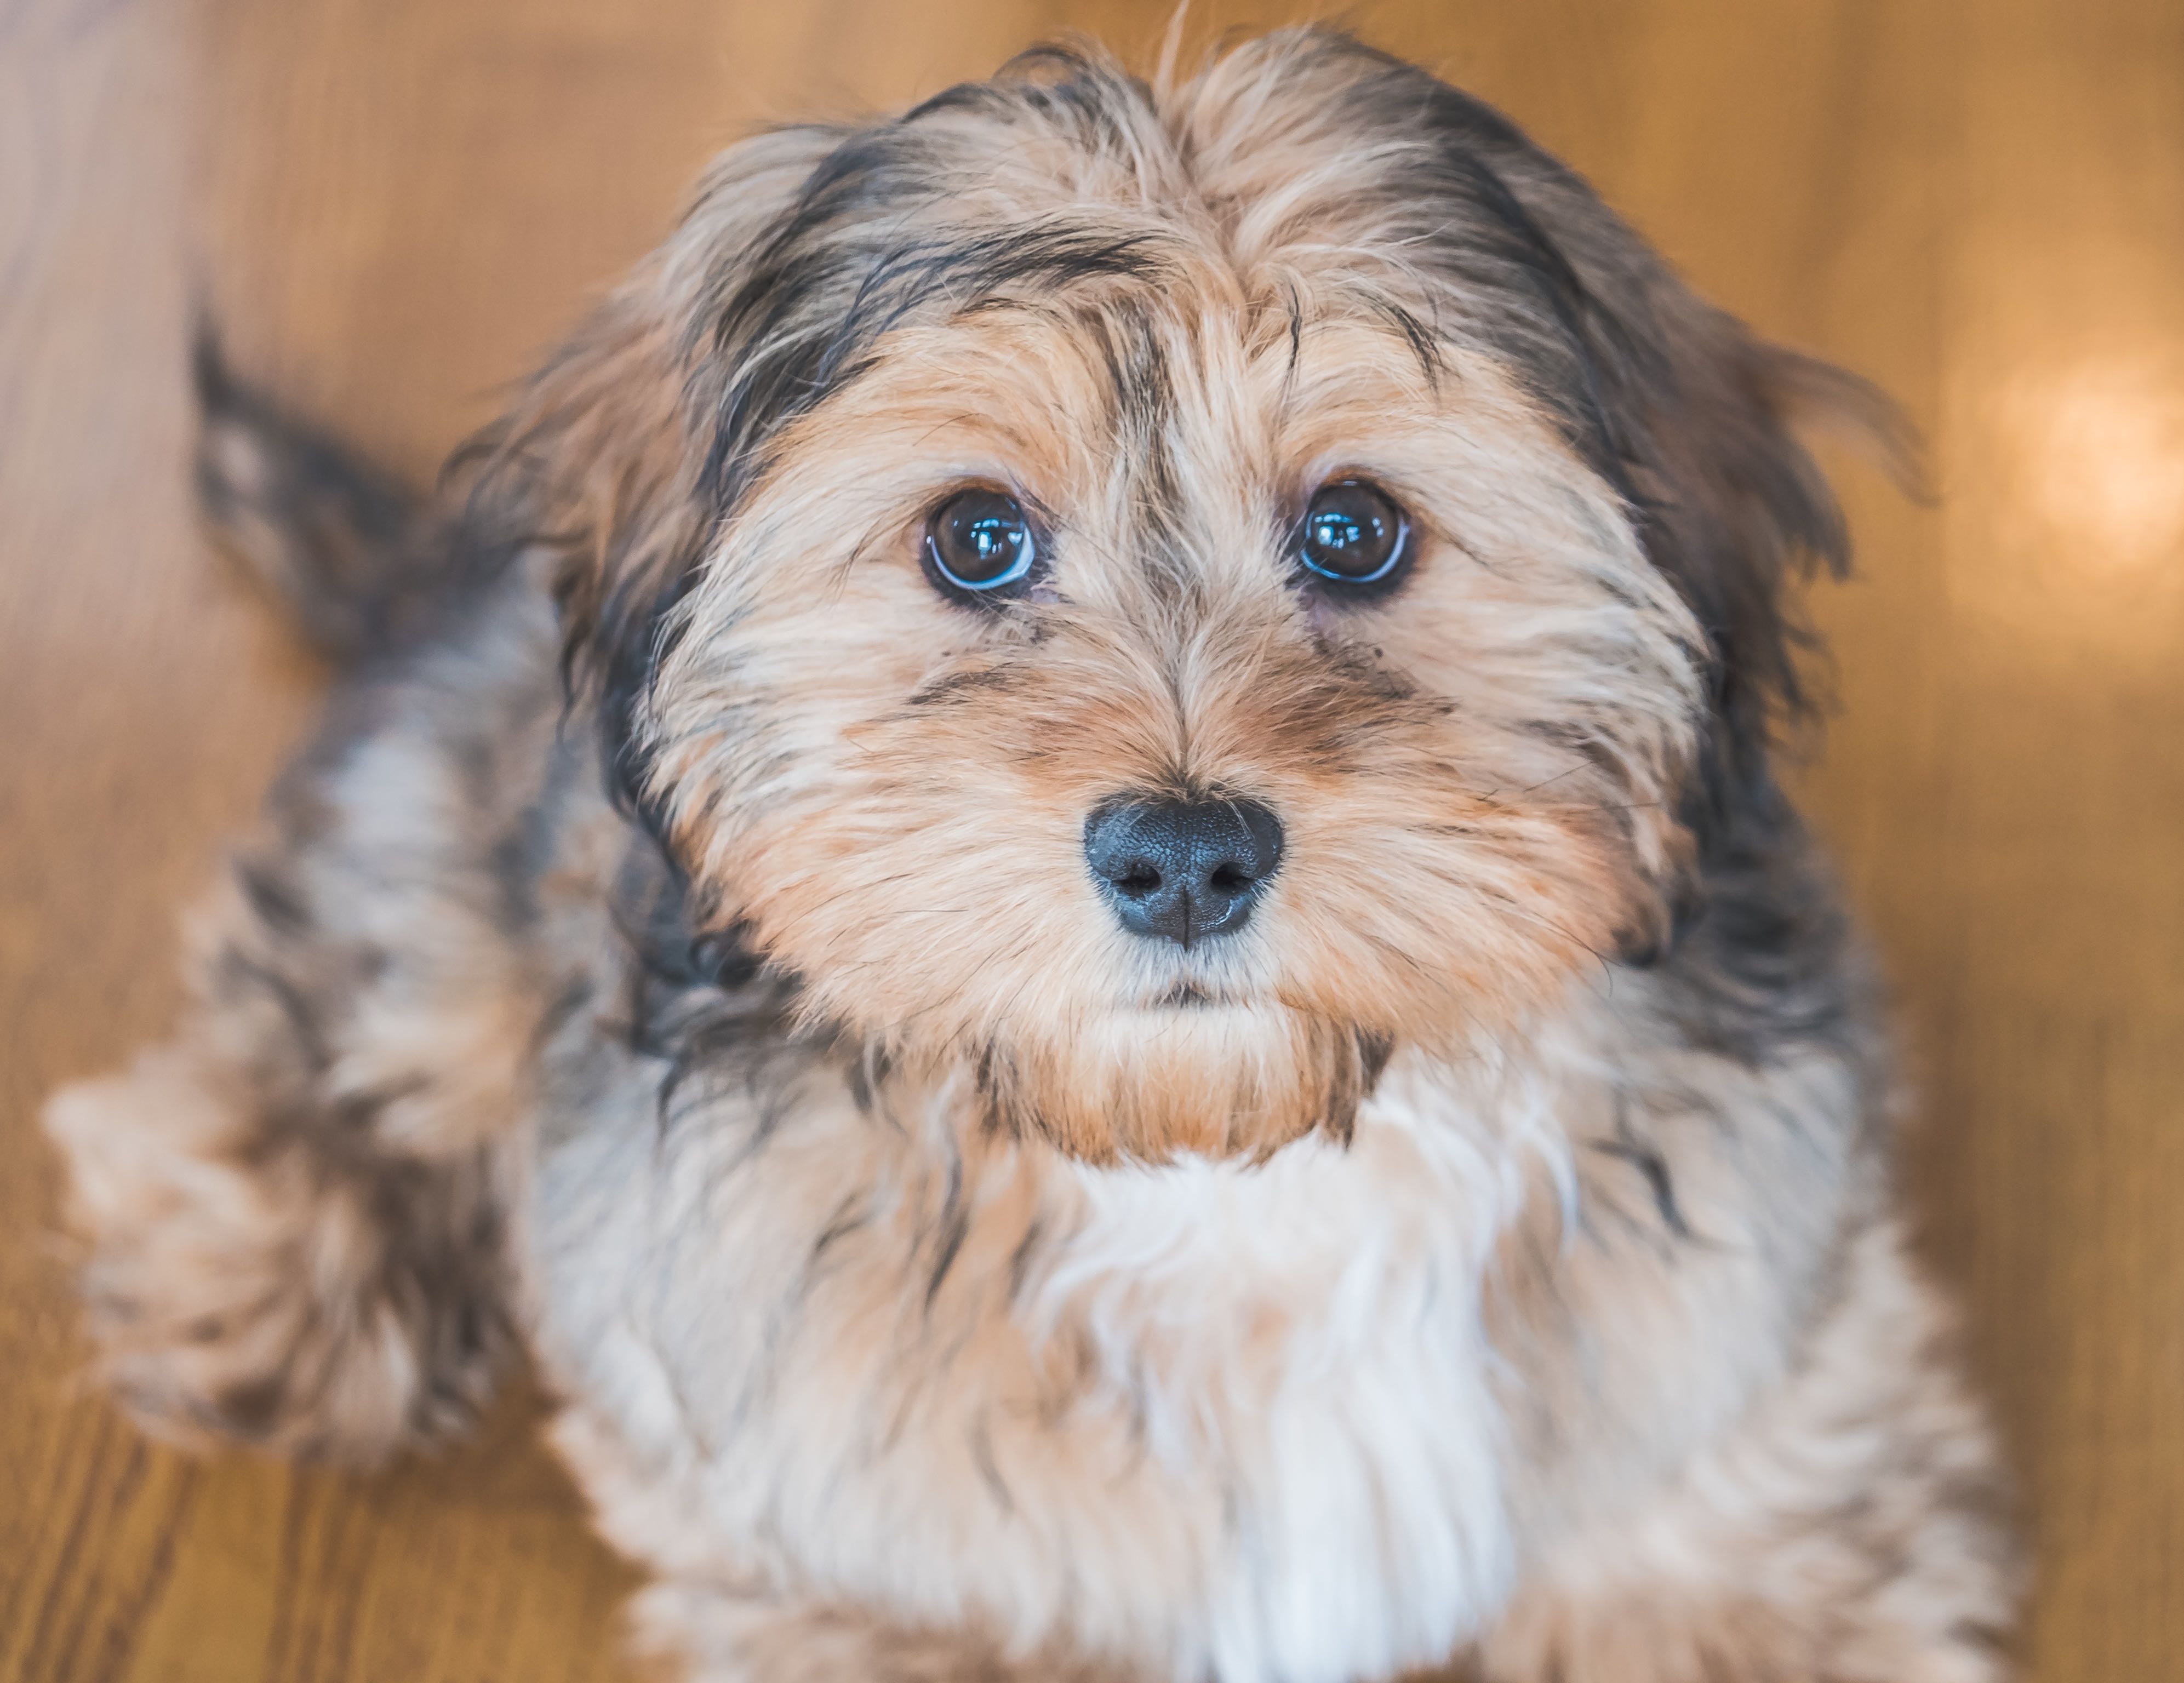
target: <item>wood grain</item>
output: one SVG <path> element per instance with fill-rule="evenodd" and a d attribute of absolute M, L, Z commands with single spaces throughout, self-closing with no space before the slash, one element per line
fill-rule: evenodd
<path fill-rule="evenodd" d="M 184 488 L 183 347 L 196 300 L 213 304 L 242 363 L 420 475 L 493 407 L 494 395 L 660 227 L 706 152 L 755 120 L 896 102 L 975 73 L 1042 33 L 1082 26 L 1134 47 L 1157 36 L 1167 1 L 225 0 L 0 0 L 0 1683 L 421 1683 L 621 1678 L 612 1618 L 627 1576 L 590 1538 L 519 1396 L 462 1451 L 368 1480 L 233 1458 L 193 1463 L 140 1441 L 74 1379 L 82 1356 L 47 1231 L 55 1184 L 33 1117 L 53 1084 L 120 1061 L 174 1008 L 172 907 L 207 875 L 309 716 L 320 676 L 216 572 L 192 531 Z M 1365 32 L 1495 98 L 1580 167 L 1708 289 L 1764 329 L 1880 378 L 1925 431 L 1936 499 L 1914 504 L 1847 462 L 1864 579 L 1814 604 L 1836 650 L 1841 717 L 1801 782 L 1891 964 L 1923 1099 L 1908 1162 L 1932 1256 L 1966 1295 L 1972 1357 L 2003 1418 L 2040 1550 L 2028 1670 L 2039 1680 L 2184 1678 L 2184 11 L 2170 0 L 1421 1 L 1352 8 Z M 1252 15 L 1218 3 L 1193 13 L 1200 35 Z"/>

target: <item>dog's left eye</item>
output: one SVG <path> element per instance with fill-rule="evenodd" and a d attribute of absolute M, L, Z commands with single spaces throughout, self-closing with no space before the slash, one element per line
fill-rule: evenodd
<path fill-rule="evenodd" d="M 943 594 L 964 599 L 1005 595 L 1029 579 L 1039 557 L 1037 538 L 1022 506 L 1013 497 L 990 488 L 973 488 L 954 493 L 934 510 L 928 521 L 924 560 L 928 577 Z"/>
<path fill-rule="evenodd" d="M 1339 586 L 1384 588 L 1396 582 L 1409 560 L 1409 521 L 1396 502 L 1377 487 L 1362 480 L 1346 479 L 1325 484 L 1315 494 L 1297 531 L 1296 560 L 1313 576 Z"/>

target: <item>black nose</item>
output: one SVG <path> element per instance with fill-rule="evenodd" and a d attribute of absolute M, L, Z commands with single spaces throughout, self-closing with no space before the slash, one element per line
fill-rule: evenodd
<path fill-rule="evenodd" d="M 1103 805 L 1087 820 L 1084 844 L 1092 872 L 1105 888 L 1123 927 L 1137 933 L 1166 938 L 1187 948 L 1201 939 L 1240 928 L 1282 856 L 1282 829 L 1273 811 L 1256 801 L 1236 799 L 1134 800 L 1126 797 Z"/>

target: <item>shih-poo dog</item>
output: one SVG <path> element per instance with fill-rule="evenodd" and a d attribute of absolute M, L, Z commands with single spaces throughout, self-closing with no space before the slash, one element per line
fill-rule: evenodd
<path fill-rule="evenodd" d="M 554 1437 L 611 1541 L 650 1570 L 637 1627 L 698 1680 L 1039 1678 L 1345 1683 L 1433 1667 L 1503 1683 L 1973 1683 L 1997 1677 L 2016 1570 L 1994 1507 L 1994 1454 L 1891 1206 L 1891 1066 L 1869 967 L 1769 766 L 1783 724 L 1807 709 L 1791 586 L 1846 556 L 1840 514 L 1791 421 L 1879 400 L 1702 304 L 1578 178 L 1478 101 L 1339 34 L 1273 33 L 1141 81 L 1091 49 L 1045 49 L 888 121 L 764 133 L 717 161 L 676 232 L 534 377 L 422 504 L 203 359 L 201 491 L 211 515 L 348 668 L 325 727 L 198 929 L 196 1011 L 174 1042 L 53 1103 L 103 1369 L 132 1410 L 167 1432 L 365 1460 L 460 1429 L 520 1340 L 560 1403 Z"/>

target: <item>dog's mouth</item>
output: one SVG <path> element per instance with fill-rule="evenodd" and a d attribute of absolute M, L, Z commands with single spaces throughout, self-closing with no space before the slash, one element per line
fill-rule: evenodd
<path fill-rule="evenodd" d="M 1163 1011 L 1190 1011 L 1247 1007 L 1261 1002 L 1253 997 L 1225 990 L 1203 981 L 1180 980 L 1139 1001 L 1138 1008 Z"/>
<path fill-rule="evenodd" d="M 1192 954 L 1175 954 L 1170 962 L 1151 967 L 1127 980 L 1117 991 L 1114 1004 L 1125 1013 L 1142 1012 L 1162 1015 L 1224 1010 L 1258 1012 L 1279 1003 L 1279 995 L 1270 977 L 1253 972 L 1256 967 L 1222 961 L 1229 956 Z"/>

